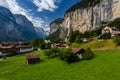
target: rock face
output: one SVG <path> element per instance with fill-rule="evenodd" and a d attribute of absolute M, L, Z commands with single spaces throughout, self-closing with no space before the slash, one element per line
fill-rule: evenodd
<path fill-rule="evenodd" d="M 60 19 L 57 19 L 50 23 L 50 34 L 51 34 L 61 29 L 62 25 L 62 24 L 64 20 L 63 18 L 58 18 Z"/>
<path fill-rule="evenodd" d="M 25 16 L 18 14 L 20 15 L 17 14 L 15 15 L 14 16 L 16 20 L 16 22 L 19 26 L 19 30 L 21 33 L 25 41 L 26 40 L 33 40 L 33 39 L 38 37 L 38 35 L 37 35 L 34 27 L 32 23 L 33 22 L 30 22 Z"/>
<path fill-rule="evenodd" d="M 78 30 L 82 33 L 85 33 L 83 32 L 88 31 L 96 29 L 98 27 L 100 27 L 101 23 L 104 22 L 108 22 L 120 17 L 120 0 L 83 0 L 81 2 L 71 7 L 68 11 L 66 11 L 64 18 L 64 22 L 62 24 L 61 30 L 63 30 L 59 32 L 61 32 L 60 36 L 65 37 L 70 35 L 72 31 L 74 31 Z M 57 30 L 59 25 L 55 24 L 51 24 L 55 26 L 51 28 L 51 33 Z M 90 1 L 95 4 L 93 5 L 95 6 L 89 6 L 90 2 L 89 4 Z M 86 4 L 79 4 L 82 2 L 83 2 L 86 1 Z M 81 5 L 85 6 L 83 7 L 81 7 Z M 85 5 L 88 4 L 88 6 Z"/>
<path fill-rule="evenodd" d="M 0 7 L 0 41 L 29 41 L 33 40 L 33 39 L 38 37 L 38 35 L 37 35 L 33 25 L 25 16 L 21 15 L 16 15 L 12 14 L 9 10 L 3 7 Z"/>
<path fill-rule="evenodd" d="M 59 40 L 58 39 L 60 36 L 62 32 L 60 32 L 64 30 L 62 30 L 63 28 L 62 29 L 63 24 L 62 26 L 64 19 L 62 18 L 58 18 L 60 19 L 57 19 L 50 23 L 50 32 L 48 37 L 55 40 Z"/>
<path fill-rule="evenodd" d="M 100 26 L 102 22 L 107 22 L 115 19 L 120 17 L 120 0 L 101 0 L 101 2 L 100 3 L 95 5 L 95 6 L 88 7 L 79 9 L 75 9 L 75 10 L 71 12 L 67 12 L 65 15 L 63 26 L 64 28 L 68 29 L 68 32 L 71 27 L 72 30 L 70 31 L 74 30 L 72 31 L 78 30 L 83 33 L 86 31 L 92 30 L 95 29 L 95 28 Z"/>

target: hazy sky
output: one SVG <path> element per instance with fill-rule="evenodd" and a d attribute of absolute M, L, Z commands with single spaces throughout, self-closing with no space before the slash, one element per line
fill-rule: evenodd
<path fill-rule="evenodd" d="M 27 17 L 34 25 L 34 26 L 38 27 L 42 27 L 43 29 L 48 30 L 49 28 L 49 23 L 55 19 L 64 17 L 64 15 L 65 11 L 71 7 L 73 5 L 80 1 L 81 0 L 0 0 L 0 6 L 6 7 L 7 8 L 14 14 L 21 14 Z"/>

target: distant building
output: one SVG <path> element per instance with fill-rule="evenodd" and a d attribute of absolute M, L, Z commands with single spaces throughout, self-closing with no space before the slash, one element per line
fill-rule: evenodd
<path fill-rule="evenodd" d="M 69 45 L 66 43 L 55 43 L 55 46 L 59 48 L 69 48 Z"/>
<path fill-rule="evenodd" d="M 27 60 L 27 64 L 34 64 L 40 62 L 40 59 L 39 54 L 27 54 L 26 57 Z"/>
<path fill-rule="evenodd" d="M 27 45 L 13 44 L 8 44 L 4 43 L 6 44 L 1 44 L 0 47 L 0 52 L 4 54 L 5 53 L 12 53 L 10 52 L 15 53 L 21 53 L 33 51 L 33 49 L 34 49 L 32 45 Z"/>
<path fill-rule="evenodd" d="M 17 50 L 16 53 L 23 53 L 33 51 L 34 49 L 32 45 L 19 45 L 14 48 Z"/>
<path fill-rule="evenodd" d="M 83 59 L 83 55 L 85 51 L 83 48 L 72 48 L 73 55 L 74 54 L 75 54 L 80 58 L 78 59 Z"/>
<path fill-rule="evenodd" d="M 51 43 L 51 41 L 49 40 L 44 40 L 45 43 Z"/>
<path fill-rule="evenodd" d="M 110 27 L 107 26 L 102 30 L 102 34 L 109 33 L 111 33 L 111 37 L 115 36 L 116 35 L 120 35 L 120 29 L 118 29 L 114 27 Z"/>

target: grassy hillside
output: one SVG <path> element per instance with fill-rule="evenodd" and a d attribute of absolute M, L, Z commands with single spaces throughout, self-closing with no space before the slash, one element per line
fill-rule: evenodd
<path fill-rule="evenodd" d="M 25 56 L 24 54 L 15 56 L 13 57 L 7 58 L 6 60 L 0 61 L 0 80 L 29 80 L 27 79 L 32 80 L 119 80 L 120 76 L 119 71 L 120 73 L 120 50 L 114 50 L 110 51 L 107 51 L 95 52 L 95 56 L 94 59 L 87 61 L 82 61 L 70 64 L 67 63 L 63 61 L 59 60 L 59 58 L 53 58 L 53 59 L 45 57 L 43 52 L 42 51 L 38 52 L 38 51 L 34 53 L 39 53 L 41 56 L 42 61 L 38 64 L 32 65 L 26 65 L 25 62 Z"/>
<path fill-rule="evenodd" d="M 87 48 L 91 48 L 93 50 L 107 50 L 116 49 L 120 49 L 120 47 L 118 46 L 116 46 L 116 45 L 113 41 L 112 39 L 108 39 L 110 40 L 98 41 L 97 40 L 86 43 L 81 44 L 75 43 L 72 44 L 72 47 L 78 47 Z"/>

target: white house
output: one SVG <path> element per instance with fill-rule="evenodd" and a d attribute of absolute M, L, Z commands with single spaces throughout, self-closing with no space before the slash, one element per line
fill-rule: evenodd
<path fill-rule="evenodd" d="M 118 29 L 114 27 L 110 27 L 106 26 L 102 31 L 102 34 L 107 33 L 111 33 L 111 35 L 112 37 L 116 35 L 119 35 L 120 33 L 120 29 Z"/>
<path fill-rule="evenodd" d="M 20 45 L 15 47 L 17 48 L 15 49 L 18 49 L 18 52 L 16 53 L 21 53 L 33 51 L 34 50 L 33 46 L 29 45 Z"/>
<path fill-rule="evenodd" d="M 48 40 L 43 41 L 46 43 L 50 43 L 52 41 Z"/>
<path fill-rule="evenodd" d="M 2 52 L 0 52 L 0 57 L 2 54 Z"/>

